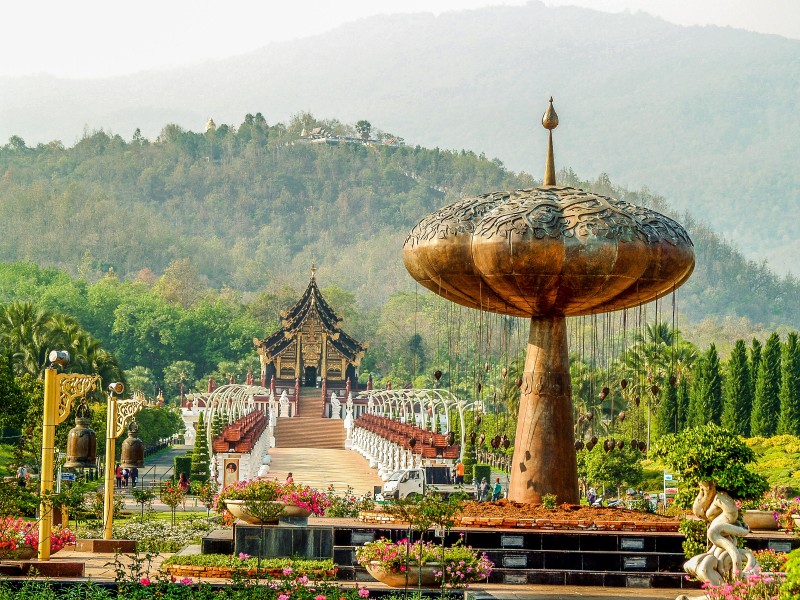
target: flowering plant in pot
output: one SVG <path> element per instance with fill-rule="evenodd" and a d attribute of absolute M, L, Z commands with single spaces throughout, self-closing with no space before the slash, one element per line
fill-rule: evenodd
<path fill-rule="evenodd" d="M 293 512 L 296 516 L 321 515 L 330 504 L 325 494 L 307 486 L 296 484 L 282 484 L 273 480 L 250 480 L 242 481 L 226 487 L 216 495 L 213 506 L 216 511 L 227 510 L 237 517 L 256 522 L 274 522 L 281 515 L 296 509 L 301 512 Z"/>
<path fill-rule="evenodd" d="M 11 558 L 33 557 L 38 549 L 39 537 L 38 524 L 33 521 L 26 521 L 20 518 L 6 517 L 0 519 L 0 556 Z M 76 535 L 69 528 L 54 527 L 51 532 L 50 539 L 51 552 L 56 552 L 68 544 L 75 544 Z"/>

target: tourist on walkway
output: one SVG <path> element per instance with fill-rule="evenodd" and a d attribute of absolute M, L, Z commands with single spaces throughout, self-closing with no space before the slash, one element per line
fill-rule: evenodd
<path fill-rule="evenodd" d="M 130 472 L 131 481 L 132 483 L 132 487 L 136 487 L 138 476 L 138 469 L 137 467 L 133 467 Z"/>
<path fill-rule="evenodd" d="M 123 487 L 127 488 L 128 486 L 129 479 L 130 475 L 130 472 L 128 468 L 123 468 L 122 472 L 123 482 Z"/>
<path fill-rule="evenodd" d="M 190 489 L 190 483 L 188 478 L 185 472 L 181 472 L 179 476 L 178 485 L 180 489 L 183 493 L 182 498 L 182 508 L 185 512 L 186 498 Z"/>
<path fill-rule="evenodd" d="M 285 483 L 286 485 L 293 484 L 293 477 L 292 472 L 289 472 L 285 481 Z"/>
<path fill-rule="evenodd" d="M 587 494 L 587 497 L 588 505 L 592 507 L 597 499 L 597 495 L 596 491 L 594 487 L 590 487 L 590 488 Z"/>
<path fill-rule="evenodd" d="M 492 501 L 496 501 L 500 499 L 502 495 L 502 486 L 500 482 L 500 478 L 497 478 L 493 488 Z"/>
<path fill-rule="evenodd" d="M 120 465 L 117 465 L 115 472 L 116 485 L 118 489 L 119 488 L 122 487 L 122 469 Z"/>
<path fill-rule="evenodd" d="M 27 470 L 25 466 L 21 464 L 17 470 L 17 475 L 18 483 L 19 487 L 26 487 L 27 483 Z"/>
<path fill-rule="evenodd" d="M 463 462 L 459 461 L 456 466 L 456 479 L 455 484 L 464 484 L 464 476 L 465 468 Z"/>
<path fill-rule="evenodd" d="M 478 500 L 481 502 L 485 501 L 487 498 L 489 486 L 487 479 L 483 477 L 479 484 L 478 489 Z"/>

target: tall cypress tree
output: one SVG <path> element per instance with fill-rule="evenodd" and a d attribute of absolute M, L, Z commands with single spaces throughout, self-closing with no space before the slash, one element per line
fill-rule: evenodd
<path fill-rule="evenodd" d="M 203 413 L 201 412 L 198 418 L 196 437 L 191 458 L 191 480 L 205 483 L 210 478 L 210 461 L 206 427 L 204 421 Z"/>
<path fill-rule="evenodd" d="M 701 356 L 696 370 L 690 398 L 687 425 L 692 426 L 699 426 L 711 422 L 719 424 L 721 419 L 722 411 L 722 388 L 720 360 L 715 346 L 712 342 L 708 351 Z"/>
<path fill-rule="evenodd" d="M 657 409 L 655 427 L 657 437 L 670 433 L 677 433 L 679 409 L 678 398 L 678 386 L 667 385 L 663 398 Z"/>
<path fill-rule="evenodd" d="M 798 344 L 798 332 L 790 332 L 784 346 L 781 367 L 781 385 L 779 393 L 780 405 L 780 413 L 777 430 L 779 434 L 800 435 L 800 348 Z"/>
<path fill-rule="evenodd" d="M 750 369 L 745 341 L 741 339 L 736 341 L 727 364 L 727 368 L 724 386 L 724 402 L 722 418 L 722 426 L 734 433 L 746 437 L 750 436 L 750 419 L 752 411 L 752 389 Z"/>
<path fill-rule="evenodd" d="M 750 383 L 751 390 L 750 395 L 754 402 L 755 397 L 757 376 L 761 358 L 763 347 L 761 343 L 758 339 L 754 338 L 752 341 L 750 350 L 749 359 Z"/>
<path fill-rule="evenodd" d="M 690 399 L 690 384 L 685 372 L 680 378 L 677 391 L 677 431 L 681 431 L 688 426 L 688 414 Z"/>
<path fill-rule="evenodd" d="M 781 346 L 779 337 L 777 333 L 773 333 L 768 339 L 761 354 L 756 380 L 756 389 L 751 417 L 751 436 L 770 437 L 776 433 L 780 409 L 780 401 L 779 396 L 781 376 Z"/>

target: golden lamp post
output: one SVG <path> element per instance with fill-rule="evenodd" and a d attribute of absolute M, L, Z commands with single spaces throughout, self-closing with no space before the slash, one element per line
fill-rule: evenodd
<path fill-rule="evenodd" d="M 58 367 L 65 367 L 71 359 L 66 351 L 52 351 L 49 355 L 50 366 L 45 369 L 44 388 L 43 428 L 40 491 L 41 500 L 40 508 L 38 560 L 50 560 L 50 538 L 52 527 L 52 505 L 50 497 L 53 489 L 53 475 L 55 427 L 66 419 L 70 412 L 71 404 L 74 399 L 79 397 L 84 398 L 90 392 L 95 389 L 100 377 L 96 375 L 58 373 Z"/>
<path fill-rule="evenodd" d="M 133 399 L 123 400 L 117 400 L 116 396 L 125 391 L 122 383 L 115 382 L 108 386 L 109 395 L 107 411 L 106 454 L 104 496 L 104 539 L 112 540 L 114 497 L 115 467 L 116 441 L 134 416 L 146 403 L 143 395 L 135 394 Z"/>

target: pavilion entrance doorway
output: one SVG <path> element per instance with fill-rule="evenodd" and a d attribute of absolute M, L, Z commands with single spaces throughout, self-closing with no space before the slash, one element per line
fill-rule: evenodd
<path fill-rule="evenodd" d="M 305 368 L 304 375 L 304 386 L 309 387 L 316 387 L 317 371 L 315 366 L 310 366 Z"/>

